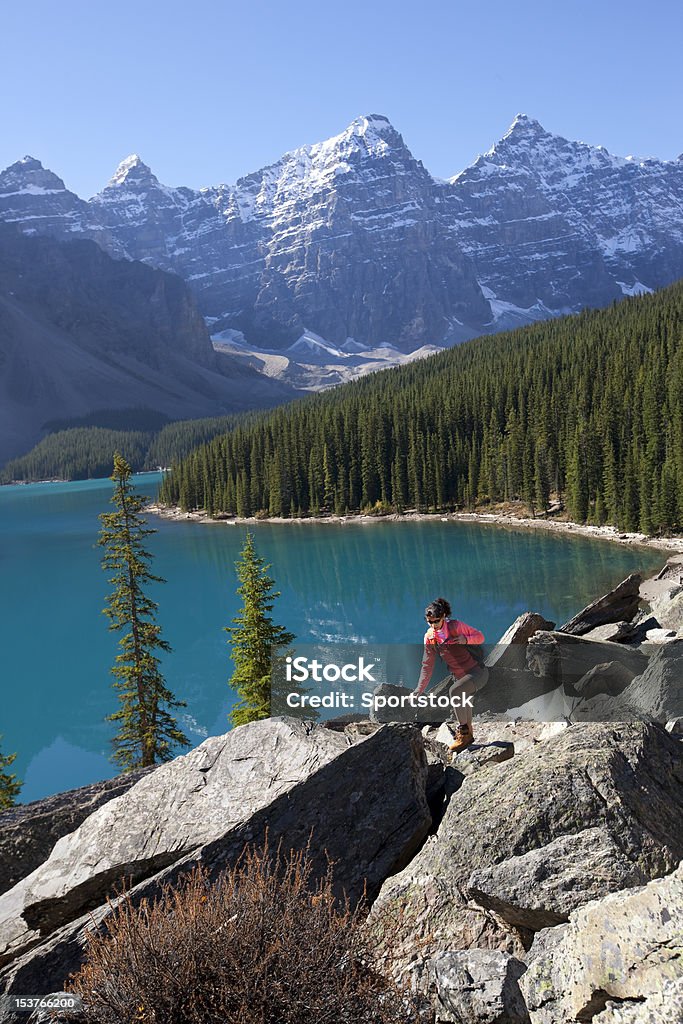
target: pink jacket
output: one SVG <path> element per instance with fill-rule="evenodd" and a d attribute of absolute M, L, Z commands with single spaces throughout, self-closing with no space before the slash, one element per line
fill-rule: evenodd
<path fill-rule="evenodd" d="M 431 625 L 424 636 L 424 653 L 419 680 L 416 688 L 418 693 L 423 693 L 430 681 L 437 658 L 440 654 L 449 670 L 457 678 L 461 678 L 479 665 L 464 645 L 459 644 L 455 637 L 460 636 L 466 637 L 466 642 L 478 645 L 484 643 L 484 635 L 479 631 L 456 619 L 449 619 L 445 621 L 448 629 L 448 638 L 441 639 Z"/>

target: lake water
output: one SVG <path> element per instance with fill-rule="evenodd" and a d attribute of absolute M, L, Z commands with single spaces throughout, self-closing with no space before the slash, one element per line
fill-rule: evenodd
<path fill-rule="evenodd" d="M 587 538 L 463 523 L 436 521 L 416 523 L 260 524 L 255 529 L 257 550 L 269 562 L 281 596 L 276 603 L 273 616 L 303 643 L 365 640 L 378 643 L 420 643 L 423 631 L 423 608 L 428 601 L 442 594 L 451 600 L 454 615 L 482 630 L 493 642 L 521 612 L 534 609 L 559 624 L 635 570 L 650 572 L 666 559 L 656 551 L 623 547 Z M 103 719 L 118 706 L 109 672 L 117 651 L 118 634 L 110 632 L 102 611 L 109 588 L 97 544 L 100 512 L 110 511 L 110 480 L 0 487 L 0 530 L 1 750 L 18 754 L 13 770 L 23 779 L 22 802 L 117 774 L 108 758 L 113 727 Z M 153 588 L 164 636 L 175 649 L 161 663 L 169 688 L 189 706 L 178 715 L 193 744 L 228 729 L 226 715 L 235 698 L 226 685 L 232 670 L 225 628 L 239 608 L 234 563 L 244 542 L 244 527 L 163 521 L 148 517 L 159 532 L 147 539 L 156 572 L 169 582 Z M 160 476 L 150 473 L 133 478 L 139 491 L 154 496 Z"/>

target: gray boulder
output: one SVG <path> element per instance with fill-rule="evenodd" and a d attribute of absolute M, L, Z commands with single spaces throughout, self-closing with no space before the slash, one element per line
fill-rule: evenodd
<path fill-rule="evenodd" d="M 491 670 L 495 669 L 497 673 L 507 670 L 523 670 L 527 667 L 524 648 L 531 636 L 539 630 L 553 630 L 555 623 L 545 619 L 540 613 L 532 612 L 526 612 L 518 617 L 505 632 L 486 658 L 486 665 Z"/>
<path fill-rule="evenodd" d="M 247 843 L 262 844 L 266 828 L 273 844 L 282 836 L 287 848 L 302 849 L 313 833 L 314 874 L 324 874 L 328 855 L 336 862 L 335 885 L 355 904 L 365 892 L 371 900 L 388 874 L 403 867 L 422 842 L 432 822 L 425 796 L 427 768 L 420 731 L 407 726 L 386 726 L 354 744 L 345 734 L 283 717 L 255 723 L 209 740 L 188 754 L 162 766 L 122 796 L 98 809 L 73 834 L 60 839 L 46 862 L 0 899 L 0 936 L 4 965 L 66 926 L 66 931 L 54 948 L 34 950 L 39 972 L 31 973 L 30 961 L 22 964 L 21 983 L 33 982 L 36 973 L 45 992 L 64 983 L 57 973 L 78 960 L 77 949 L 82 925 L 73 922 L 104 902 L 125 875 L 139 898 L 156 896 L 162 885 L 200 862 L 214 875 L 233 862 Z M 16 971 L 0 974 L 0 980 L 18 984 Z M 353 857 L 347 856 L 350 835 L 356 844 Z"/>
<path fill-rule="evenodd" d="M 489 670 L 489 681 L 486 687 L 476 698 L 476 714 L 483 712 L 491 714 L 505 714 L 509 708 L 522 705 L 548 689 L 528 667 L 526 656 L 527 645 L 531 637 L 540 630 L 552 630 L 555 624 L 536 612 L 527 612 L 517 618 L 487 655 L 486 664 Z"/>
<path fill-rule="evenodd" d="M 464 951 L 443 952 L 427 963 L 427 973 L 432 991 L 437 1024 L 529 1024 L 529 1016 L 517 981 L 526 969 L 524 963 L 504 952 L 487 950 L 473 949 Z"/>
<path fill-rule="evenodd" d="M 77 789 L 56 794 L 41 800 L 14 807 L 0 814 L 0 894 L 11 888 L 20 880 L 45 861 L 57 840 L 76 829 L 94 810 L 130 789 L 138 780 L 155 769 L 145 768 Z"/>
<path fill-rule="evenodd" d="M 640 586 L 643 578 L 638 572 L 630 575 L 607 594 L 587 606 L 560 627 L 559 631 L 573 635 L 580 636 L 601 625 L 623 621 L 630 622 L 638 612 L 640 599 Z"/>
<path fill-rule="evenodd" d="M 620 662 L 611 661 L 596 665 L 574 684 L 574 688 L 582 697 L 589 698 L 601 694 L 607 694 L 613 696 L 620 694 L 630 683 L 634 677 L 633 670 Z"/>
<path fill-rule="evenodd" d="M 678 633 L 674 630 L 663 627 L 656 627 L 646 631 L 643 643 L 649 644 L 660 644 L 669 643 L 679 638 Z"/>
<path fill-rule="evenodd" d="M 467 777 L 480 770 L 491 765 L 508 761 L 514 756 L 514 746 L 511 742 L 495 741 L 487 744 L 475 744 L 454 755 L 452 761 L 452 767 L 463 776 Z"/>
<path fill-rule="evenodd" d="M 530 668 L 541 678 L 553 681 L 555 685 L 563 685 L 568 693 L 577 694 L 576 685 L 586 674 L 600 665 L 610 662 L 621 664 L 634 676 L 644 671 L 648 663 L 648 655 L 618 643 L 595 641 L 557 631 L 538 631 L 530 639 L 527 649 L 527 660 Z"/>
<path fill-rule="evenodd" d="M 632 623 L 621 621 L 620 622 L 604 624 L 593 628 L 582 634 L 585 639 L 616 642 L 630 639 L 634 633 L 634 627 Z"/>
<path fill-rule="evenodd" d="M 679 1024 L 683 1019 L 683 975 L 674 981 L 665 982 L 661 989 L 652 993 L 645 999 L 607 1001 L 606 1009 L 593 1018 L 595 1024 Z"/>
<path fill-rule="evenodd" d="M 656 647 L 643 672 L 634 677 L 626 688 L 619 694 L 612 697 L 598 695 L 581 703 L 574 709 L 572 716 L 575 721 L 624 721 L 636 719 L 650 719 L 663 724 L 683 715 L 683 643 L 677 641 Z"/>
<path fill-rule="evenodd" d="M 519 981 L 534 1024 L 568 1024 L 573 1021 L 600 1020 L 609 1000 L 632 1001 L 647 999 L 660 992 L 665 984 L 676 982 L 683 976 L 683 868 L 683 864 L 671 874 L 634 889 L 614 893 L 589 903 L 571 914 L 569 923 L 539 933 L 527 959 L 528 970 Z M 667 1019 L 672 1022 L 679 1018 L 672 1016 Z"/>
<path fill-rule="evenodd" d="M 629 862 L 636 878 L 653 878 L 670 872 L 683 856 L 683 749 L 661 726 L 634 722 L 624 725 L 593 724 L 572 727 L 502 764 L 495 764 L 466 778 L 451 797 L 438 830 L 405 869 L 386 881 L 371 912 L 381 926 L 383 914 L 394 915 L 399 922 L 390 933 L 397 963 L 409 963 L 417 944 L 434 953 L 444 949 L 499 948 L 522 957 L 533 933 L 510 919 L 531 921 L 527 915 L 561 914 L 622 882 Z M 578 835 L 588 828 L 602 829 L 622 853 L 624 873 L 587 878 L 584 885 L 568 871 L 567 858 L 557 863 L 558 839 Z M 496 871 L 502 884 L 494 892 L 508 906 L 507 917 L 473 899 L 467 889 L 473 872 Z M 505 863 L 529 854 L 536 850 L 535 871 L 543 871 L 544 891 L 539 894 L 537 881 Z M 568 891 L 565 900 L 559 901 L 563 884 Z M 591 862 L 585 861 L 586 876 L 591 874 Z M 502 885 L 507 871 L 508 889 Z"/>
<path fill-rule="evenodd" d="M 677 585 L 667 589 L 653 597 L 650 601 L 651 610 L 658 623 L 662 627 L 683 633 L 683 586 Z M 683 566 L 678 565 L 679 577 L 683 576 Z"/>
<path fill-rule="evenodd" d="M 536 931 L 567 921 L 572 909 L 608 892 L 641 884 L 646 881 L 646 872 L 624 854 L 618 841 L 605 827 L 589 827 L 578 833 L 560 836 L 546 845 L 487 868 L 473 872 L 468 881 L 467 893 L 476 903 L 493 911 L 511 925 Z"/>

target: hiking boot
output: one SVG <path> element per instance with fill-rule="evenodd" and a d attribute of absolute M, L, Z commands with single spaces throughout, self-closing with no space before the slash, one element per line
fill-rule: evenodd
<path fill-rule="evenodd" d="M 473 743 L 474 739 L 471 728 L 467 725 L 462 725 L 458 728 L 455 740 L 450 746 L 449 750 L 454 753 L 458 753 Z"/>

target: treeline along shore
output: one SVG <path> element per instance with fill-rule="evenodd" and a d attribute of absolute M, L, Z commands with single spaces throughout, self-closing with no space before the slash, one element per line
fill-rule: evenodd
<path fill-rule="evenodd" d="M 533 518 L 560 501 L 574 522 L 655 536 L 679 532 L 683 523 L 683 282 L 652 295 L 630 298 L 612 306 L 473 341 L 408 366 L 386 371 L 254 417 L 194 450 L 164 477 L 159 502 L 182 510 L 256 518 L 379 512 L 485 511 L 501 503 L 522 501 Z"/>

